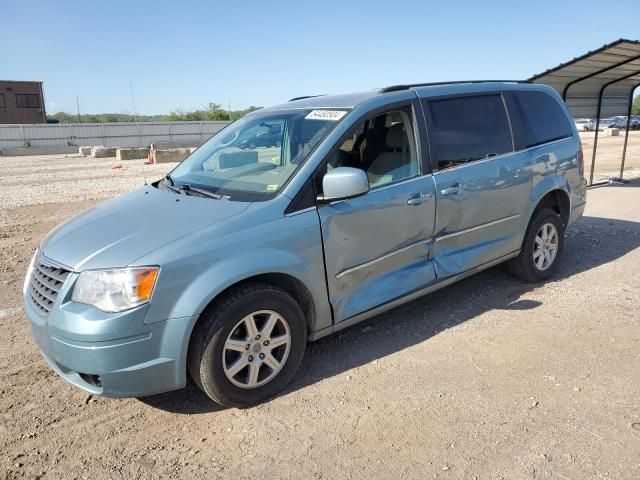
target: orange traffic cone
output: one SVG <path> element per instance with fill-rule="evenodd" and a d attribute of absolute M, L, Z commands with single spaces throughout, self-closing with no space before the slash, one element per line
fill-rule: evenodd
<path fill-rule="evenodd" d="M 154 162 L 151 148 L 147 156 L 147 160 L 146 160 L 145 164 L 153 164 Z"/>

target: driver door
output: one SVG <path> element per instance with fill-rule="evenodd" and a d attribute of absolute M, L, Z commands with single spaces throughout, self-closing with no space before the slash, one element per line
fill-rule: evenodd
<path fill-rule="evenodd" d="M 331 169 L 334 158 L 340 158 L 338 166 L 350 166 L 364 169 L 369 176 L 370 191 L 360 197 L 335 201 L 318 207 L 323 239 L 329 297 L 333 308 L 336 323 L 423 288 L 435 281 L 435 272 L 429 257 L 435 220 L 435 188 L 432 174 L 424 174 L 419 138 L 419 128 L 414 111 L 416 105 L 409 101 L 389 110 L 376 112 L 353 130 L 357 133 L 346 140 L 327 161 L 327 169 Z"/>

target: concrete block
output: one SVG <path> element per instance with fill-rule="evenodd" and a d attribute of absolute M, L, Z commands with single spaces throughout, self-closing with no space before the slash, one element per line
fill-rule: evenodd
<path fill-rule="evenodd" d="M 0 156 L 25 156 L 48 155 L 73 154 L 77 155 L 78 147 L 57 147 L 41 147 L 19 148 L 4 148 L 0 149 Z"/>
<path fill-rule="evenodd" d="M 118 148 L 116 151 L 116 158 L 120 161 L 127 160 L 146 159 L 151 149 L 142 147 L 140 148 Z"/>
<path fill-rule="evenodd" d="M 180 162 L 186 158 L 190 153 L 190 148 L 172 148 L 170 149 L 156 149 L 151 151 L 153 158 L 153 163 L 165 163 Z"/>
<path fill-rule="evenodd" d="M 156 149 L 161 150 L 176 148 L 194 148 L 199 146 L 203 142 L 185 141 L 163 141 L 159 142 L 155 142 L 150 145 L 152 150 Z"/>
<path fill-rule="evenodd" d="M 92 148 L 91 153 L 92 158 L 102 158 L 115 157 L 117 148 L 115 147 L 110 147 L 98 146 Z"/>
<path fill-rule="evenodd" d="M 606 131 L 606 136 L 618 136 L 619 134 L 619 129 L 617 128 L 607 128 Z"/>
<path fill-rule="evenodd" d="M 83 156 L 91 156 L 92 151 L 92 147 L 90 146 L 82 146 L 78 148 L 78 153 Z"/>

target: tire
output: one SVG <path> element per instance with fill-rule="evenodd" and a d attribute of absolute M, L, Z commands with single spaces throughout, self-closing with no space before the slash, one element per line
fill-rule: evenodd
<path fill-rule="evenodd" d="M 276 146 L 278 148 L 282 147 L 281 146 L 281 141 L 276 141 L 275 147 Z"/>
<path fill-rule="evenodd" d="M 189 345 L 188 368 L 191 377 L 204 393 L 214 401 L 226 407 L 247 407 L 272 398 L 284 389 L 296 373 L 306 348 L 307 330 L 304 315 L 299 305 L 291 295 L 282 289 L 268 284 L 246 284 L 227 293 L 204 312 L 193 331 Z M 260 336 L 273 318 L 273 331 L 267 336 Z M 288 343 L 273 347 L 268 342 L 281 342 L 288 335 Z M 255 337 L 249 331 L 248 318 L 252 319 Z M 233 370 L 239 365 L 245 365 L 234 374 Z M 280 364 L 277 370 L 270 365 Z M 244 343 L 245 351 L 240 351 Z"/>
<path fill-rule="evenodd" d="M 251 142 L 250 144 L 249 142 L 249 148 L 251 149 L 255 149 L 256 147 L 256 146 L 255 142 Z"/>
<path fill-rule="evenodd" d="M 563 250 L 564 242 L 564 226 L 559 214 L 549 208 L 544 208 L 535 212 L 531 219 L 525 235 L 520 254 L 509 262 L 509 269 L 513 275 L 528 283 L 535 283 L 545 281 L 554 275 L 558 262 Z M 543 228 L 546 227 L 549 241 L 545 242 Z M 553 251 L 554 242 L 551 237 L 553 232 L 555 228 L 555 255 Z"/>

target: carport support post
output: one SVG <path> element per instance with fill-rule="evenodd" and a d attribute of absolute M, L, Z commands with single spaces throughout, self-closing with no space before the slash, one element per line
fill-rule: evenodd
<path fill-rule="evenodd" d="M 597 147 L 599 131 L 600 118 L 601 110 L 602 99 L 603 89 L 601 89 L 598 102 L 598 103 L 595 132 L 594 142 L 592 156 L 592 162 L 590 172 L 590 176 L 589 185 L 593 185 L 593 180 Z"/>
<path fill-rule="evenodd" d="M 620 179 L 622 180 L 623 178 L 625 161 L 627 148 L 631 118 L 633 100 L 633 96 L 635 88 L 631 90 L 630 95 L 627 116 L 626 130 L 624 144 L 623 148 L 621 165 L 620 172 Z"/>

